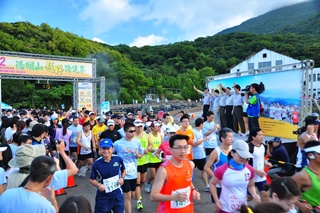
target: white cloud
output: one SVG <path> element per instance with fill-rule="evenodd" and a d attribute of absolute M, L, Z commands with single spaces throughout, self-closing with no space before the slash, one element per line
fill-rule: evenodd
<path fill-rule="evenodd" d="M 193 40 L 198 37 L 202 37 L 212 35 L 224 29 L 240 24 L 246 20 L 280 7 L 305 1 L 305 0 L 248 0 L 203 0 L 199 1 L 189 0 L 149 0 L 139 4 L 134 0 L 87 0 L 88 4 L 80 15 L 81 19 L 90 21 L 94 33 L 97 34 L 107 32 L 117 27 L 121 24 L 130 22 L 131 35 L 144 33 L 135 31 L 137 25 L 152 23 L 154 28 L 158 29 L 157 33 L 153 32 L 155 34 L 160 33 L 167 36 L 175 34 L 179 30 L 179 34 L 175 39 L 176 41 L 187 40 Z M 140 40 L 146 41 L 155 39 L 144 37 L 139 37 L 132 43 L 134 44 Z M 125 32 L 128 32 L 128 27 Z"/>
<path fill-rule="evenodd" d="M 165 38 L 160 36 L 156 36 L 153 34 L 150 35 L 145 37 L 142 37 L 140 36 L 135 39 L 134 40 L 130 45 L 129 43 L 129 46 L 133 46 L 140 47 L 148 45 L 150 46 L 159 44 L 160 43 L 165 40 Z"/>
<path fill-rule="evenodd" d="M 108 44 L 106 42 L 99 38 L 95 37 L 91 40 L 93 41 L 100 42 L 98 43 Z"/>
<path fill-rule="evenodd" d="M 89 1 L 89 5 L 83 10 L 79 16 L 83 20 L 87 20 L 91 21 L 94 33 L 98 34 L 103 32 L 107 32 L 109 30 L 113 28 L 118 24 L 129 21 L 133 19 L 143 12 L 143 7 L 136 5 L 130 4 L 131 1 L 127 0 L 93 0 Z"/>
<path fill-rule="evenodd" d="M 198 37 L 203 36 L 212 35 L 226 28 L 241 24 L 244 21 L 248 19 L 262 14 L 274 9 L 287 5 L 302 2 L 307 0 L 270 0 L 266 1 L 260 0 L 218 0 L 214 1 L 210 0 L 202 0 L 196 3 L 192 0 L 174 0 L 176 1 L 168 0 L 150 0 L 149 6 L 152 10 L 142 18 L 146 20 L 152 20 L 156 25 L 165 24 L 170 24 L 177 27 L 185 33 L 180 36 L 180 40 L 192 40 Z"/>

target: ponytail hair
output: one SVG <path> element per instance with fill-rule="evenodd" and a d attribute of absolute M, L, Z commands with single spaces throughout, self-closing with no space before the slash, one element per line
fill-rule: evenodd
<path fill-rule="evenodd" d="M 260 94 L 263 93 L 265 91 L 265 87 L 263 83 L 264 82 L 260 82 L 260 84 L 254 83 L 251 84 L 251 87 L 255 88 L 255 89 L 259 95 Z"/>
<path fill-rule="evenodd" d="M 240 213 L 268 213 L 273 212 L 282 213 L 286 213 L 286 211 L 279 205 L 275 203 L 270 202 L 267 202 L 263 203 L 259 203 L 253 207 L 248 207 L 244 204 L 242 205 L 240 209 Z"/>

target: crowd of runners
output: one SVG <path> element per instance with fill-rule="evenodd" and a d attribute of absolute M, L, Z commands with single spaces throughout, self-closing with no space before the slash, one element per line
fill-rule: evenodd
<path fill-rule="evenodd" d="M 175 120 L 167 111 L 160 118 L 152 110 L 145 115 L 139 110 L 120 115 L 109 112 L 97 114 L 84 108 L 80 111 L 24 110 L 19 112 L 8 110 L 2 117 L 2 124 L 0 130 L 0 212 L 73 212 L 99 212 L 129 213 L 135 208 L 142 211 L 145 202 L 158 202 L 158 212 L 194 212 L 194 200 L 200 200 L 204 196 L 211 196 L 212 206 L 208 212 L 317 212 L 320 205 L 320 144 L 316 134 L 320 123 L 316 116 L 308 116 L 305 120 L 305 125 L 298 140 L 299 149 L 296 166 L 289 163 L 289 156 L 280 139 L 276 138 L 265 144 L 262 131 L 256 124 L 257 119 L 252 119 L 249 131 L 242 129 L 241 133 L 248 133 L 248 138 L 229 127 L 221 127 L 221 122 L 216 120 L 214 111 L 207 110 L 203 117 L 192 119 L 195 123 L 190 123 L 190 116 L 181 111 Z M 95 203 L 93 208 L 84 196 L 74 196 L 67 199 L 59 208 L 53 192 L 66 187 L 68 178 L 75 175 L 85 178 L 96 188 Z M 194 185 L 194 169 L 200 169 L 203 187 L 197 189 Z M 285 164 L 272 164 L 268 159 L 275 159 Z M 142 199 L 141 192 L 143 190 L 151 195 Z M 272 183 L 267 183 L 266 178 L 268 174 L 272 179 Z M 252 207 L 248 207 L 248 201 L 253 199 Z M 240 137 L 245 140 L 233 140 Z M 131 205 L 133 198 L 136 202 Z M 269 172 L 264 169 L 270 168 Z M 294 173 L 289 172 L 296 169 Z"/>

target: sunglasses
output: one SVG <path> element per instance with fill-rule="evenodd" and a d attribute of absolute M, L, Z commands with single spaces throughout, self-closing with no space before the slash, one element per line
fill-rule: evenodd
<path fill-rule="evenodd" d="M 126 132 L 133 133 L 137 131 L 134 130 L 130 130 Z"/>

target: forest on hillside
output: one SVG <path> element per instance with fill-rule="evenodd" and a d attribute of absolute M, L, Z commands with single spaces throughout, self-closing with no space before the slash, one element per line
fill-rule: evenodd
<path fill-rule="evenodd" d="M 0 23 L 0 36 L 2 40 L 0 44 L 0 50 L 65 56 L 97 58 L 97 76 L 106 76 L 106 100 L 121 100 L 131 104 L 133 98 L 141 102 L 146 94 L 153 93 L 159 98 L 178 99 L 200 99 L 199 95 L 193 89 L 193 85 L 202 88 L 205 84 L 205 77 L 220 74 L 227 73 L 227 69 L 241 62 L 248 56 L 265 48 L 272 50 L 299 60 L 314 59 L 318 68 L 320 64 L 320 41 L 318 36 L 308 35 L 283 34 L 271 35 L 261 35 L 245 33 L 233 33 L 200 38 L 190 42 L 180 42 L 172 44 L 156 46 L 147 46 L 140 48 L 125 45 L 111 46 L 91 41 L 68 32 L 64 32 L 58 28 L 52 28 L 46 24 L 37 26 L 27 22 L 19 22 L 15 23 Z M 2 100 L 17 108 L 24 107 L 37 107 L 46 106 L 59 107 L 62 103 L 67 106 L 72 104 L 72 85 L 68 83 L 61 83 L 51 82 L 52 90 L 35 90 L 33 81 L 24 81 L 2 80 Z"/>

